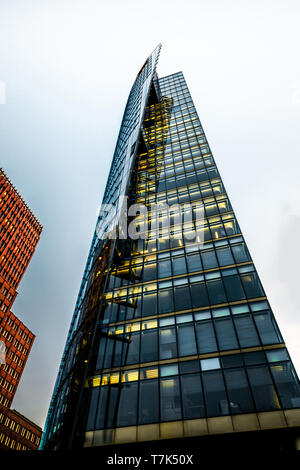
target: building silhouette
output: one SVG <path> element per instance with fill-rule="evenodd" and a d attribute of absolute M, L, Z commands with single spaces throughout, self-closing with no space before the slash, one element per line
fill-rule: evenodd
<path fill-rule="evenodd" d="M 144 446 L 156 443 L 159 449 L 164 445 L 191 445 L 204 449 L 222 442 L 228 447 L 234 442 L 271 446 L 276 451 L 295 448 L 300 424 L 300 390 L 299 381 L 251 257 L 212 154 L 182 72 L 158 78 L 156 66 L 160 50 L 160 45 L 148 58 L 138 74 L 128 98 L 103 199 L 105 206 L 98 219 L 46 422 L 41 449 L 66 449 L 95 448 L 128 444 Z M 191 217 L 183 231 L 181 221 L 164 207 L 157 222 L 169 222 L 154 235 L 149 230 L 154 218 L 153 213 L 130 212 L 125 222 L 124 195 L 127 205 L 140 204 L 148 209 L 155 204 L 180 205 L 181 217 L 186 203 Z M 131 237 L 126 233 L 132 224 L 136 231 Z"/>

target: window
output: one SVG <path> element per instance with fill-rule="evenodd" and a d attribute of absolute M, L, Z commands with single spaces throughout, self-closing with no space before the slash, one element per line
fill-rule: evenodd
<path fill-rule="evenodd" d="M 254 271 L 253 273 L 249 273 L 246 275 L 241 275 L 241 278 L 244 289 L 248 298 L 253 298 L 263 296 L 265 295 L 257 275 Z"/>
<path fill-rule="evenodd" d="M 182 399 L 183 407 L 183 419 L 190 419 L 197 418 L 205 416 L 202 389 L 199 374 L 189 374 L 181 376 Z"/>
<path fill-rule="evenodd" d="M 120 395 L 120 400 L 118 410 L 118 416 L 117 425 L 122 426 L 135 425 L 137 418 L 137 409 L 136 411 L 138 395 L 137 397 L 138 389 L 138 383 L 131 383 L 129 384 L 123 384 Z"/>
<path fill-rule="evenodd" d="M 158 277 L 161 278 L 168 277 L 172 275 L 171 268 L 171 261 L 169 260 L 160 260 L 158 264 Z"/>
<path fill-rule="evenodd" d="M 234 276 L 223 277 L 223 281 L 225 286 L 226 293 L 228 298 L 228 301 L 232 301 L 245 299 L 245 295 L 240 278 L 238 275 L 232 275 Z"/>
<path fill-rule="evenodd" d="M 139 412 L 139 424 L 146 424 L 158 421 L 159 417 L 158 415 L 159 411 L 158 395 L 158 380 L 146 380 L 140 382 Z"/>
<path fill-rule="evenodd" d="M 202 270 L 202 266 L 200 258 L 200 256 L 197 252 L 196 254 L 191 254 L 187 255 L 188 272 L 193 272 Z"/>
<path fill-rule="evenodd" d="M 173 274 L 176 275 L 183 274 L 187 272 L 186 264 L 184 255 L 181 257 L 177 257 L 173 258 L 172 263 L 173 261 Z"/>
<path fill-rule="evenodd" d="M 161 421 L 181 420 L 181 405 L 180 398 L 179 379 L 174 377 L 170 379 L 162 379 L 160 383 L 160 389 L 161 411 Z"/>
<path fill-rule="evenodd" d="M 285 362 L 283 363 L 279 363 L 275 365 L 271 365 L 271 372 L 277 388 L 282 405 L 285 408 L 296 408 L 300 407 L 300 387 L 299 382 L 291 362 Z"/>
<path fill-rule="evenodd" d="M 132 334 L 131 335 L 131 341 L 128 345 L 128 351 L 126 364 L 134 364 L 139 362 L 139 353 L 140 337 L 140 333 L 134 333 Z"/>
<path fill-rule="evenodd" d="M 227 388 L 231 413 L 235 414 L 254 411 L 254 406 L 249 387 L 246 375 L 244 369 L 240 368 L 234 369 L 228 369 L 224 371 L 225 380 Z"/>
<path fill-rule="evenodd" d="M 215 335 L 213 325 L 211 320 L 207 321 L 196 322 L 196 333 L 199 355 L 204 353 L 217 351 L 217 347 Z"/>
<path fill-rule="evenodd" d="M 267 367 L 268 366 L 261 365 L 257 366 L 252 366 L 247 368 L 247 371 L 256 407 L 258 411 L 263 411 L 279 409 L 280 407 L 279 400 L 275 391 L 271 377 Z"/>
<path fill-rule="evenodd" d="M 210 302 L 212 304 L 216 304 L 226 302 L 227 300 L 224 289 L 223 284 L 221 279 L 217 279 L 219 280 L 212 280 L 207 282 L 207 288 L 209 296 Z"/>
<path fill-rule="evenodd" d="M 204 282 L 200 282 L 202 283 L 195 283 L 191 284 L 191 287 L 192 307 L 195 308 L 204 306 L 209 305 L 209 302 L 207 294 L 207 290 Z"/>
<path fill-rule="evenodd" d="M 177 355 L 176 335 L 175 331 L 175 327 L 169 327 L 167 328 L 161 328 L 159 332 L 160 342 L 160 359 L 166 359 L 175 358 Z"/>
<path fill-rule="evenodd" d="M 178 364 L 170 364 L 168 365 L 164 365 L 160 367 L 160 373 L 161 377 L 171 376 L 174 375 L 178 375 Z"/>
<path fill-rule="evenodd" d="M 141 336 L 141 362 L 147 362 L 154 361 L 158 359 L 157 329 L 153 329 L 151 330 L 146 330 L 142 331 Z"/>
<path fill-rule="evenodd" d="M 233 253 L 236 263 L 241 263 L 250 260 L 250 257 L 247 249 L 245 244 L 243 242 L 243 244 L 232 246 L 232 249 Z"/>
<path fill-rule="evenodd" d="M 226 394 L 225 389 L 224 383 L 221 371 L 211 371 L 209 372 L 204 372 L 202 376 L 204 393 L 206 405 L 207 412 L 207 416 L 213 416 L 224 415 L 229 414 L 229 406 Z"/>
<path fill-rule="evenodd" d="M 255 323 L 260 335 L 263 344 L 269 344 L 278 343 L 282 342 L 282 338 L 276 325 L 274 317 L 270 311 L 266 311 L 262 313 L 258 313 L 254 315 L 254 319 Z"/>
<path fill-rule="evenodd" d="M 224 266 L 234 264 L 234 261 L 232 256 L 231 251 L 229 247 L 225 247 L 227 248 L 216 249 L 218 250 L 216 251 L 219 263 L 220 266 Z"/>
<path fill-rule="evenodd" d="M 175 310 L 182 310 L 190 308 L 191 304 L 190 294 L 188 285 L 184 286 L 175 286 Z"/>
<path fill-rule="evenodd" d="M 104 428 L 106 413 L 106 407 L 108 395 L 109 387 L 107 386 L 103 386 L 101 387 L 100 388 L 100 393 L 98 406 L 96 418 L 95 429 L 100 429 Z M 92 424 L 92 417 L 91 419 L 91 426 Z M 91 412 L 91 417 L 92 415 L 92 410 Z M 96 388 L 93 390 L 97 390 Z M 92 427 L 89 429 L 93 429 Z"/>
<path fill-rule="evenodd" d="M 201 253 L 203 266 L 204 269 L 209 269 L 213 268 L 218 267 L 218 265 L 214 250 L 210 250 L 210 251 L 203 252 Z"/>
<path fill-rule="evenodd" d="M 157 312 L 157 293 L 155 292 L 152 292 L 148 293 L 144 293 L 143 300 L 143 308 L 142 315 L 145 316 L 155 315 Z"/>
<path fill-rule="evenodd" d="M 173 294 L 172 289 L 164 289 L 158 292 L 159 299 L 159 313 L 166 313 L 170 312 L 174 310 L 173 303 Z"/>
<path fill-rule="evenodd" d="M 220 369 L 220 367 L 221 367 L 219 358 L 211 358 L 207 359 L 204 359 L 200 360 L 202 372 L 203 371 L 216 369 Z"/>
<path fill-rule="evenodd" d="M 185 356 L 190 355 L 197 354 L 196 342 L 195 337 L 194 327 L 193 324 L 183 324 L 177 326 L 179 356 Z"/>
<path fill-rule="evenodd" d="M 252 317 L 249 315 L 242 315 L 234 318 L 234 322 L 236 327 L 239 340 L 241 348 L 255 346 L 260 344 L 254 323 Z"/>
<path fill-rule="evenodd" d="M 215 320 L 215 324 L 217 336 L 218 341 L 220 350 L 235 349 L 239 347 L 237 340 L 233 323 L 231 318 L 224 318 Z"/>

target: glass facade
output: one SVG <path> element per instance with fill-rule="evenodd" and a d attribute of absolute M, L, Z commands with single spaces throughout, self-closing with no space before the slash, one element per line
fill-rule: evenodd
<path fill-rule="evenodd" d="M 235 415 L 300 408 L 300 389 L 299 382 L 229 200 L 182 73 L 159 78 L 155 71 L 159 48 L 148 59 L 139 74 L 131 92 L 125 112 L 103 202 L 112 202 L 118 207 L 121 195 L 126 195 L 131 203 L 143 204 L 147 208 L 154 204 L 190 204 L 191 217 L 190 230 L 194 228 L 200 203 L 205 216 L 196 240 L 190 242 L 188 230 L 183 233 L 176 217 L 170 217 L 171 236 L 149 237 L 144 219 L 140 217 L 139 236 L 135 238 L 100 239 L 94 236 L 86 270 L 49 412 L 43 440 L 43 448 L 72 448 L 76 445 L 97 445 L 116 442 L 117 430 L 128 428 L 128 443 L 133 435 L 148 425 Z M 104 219 L 99 218 L 96 233 L 109 232 L 118 211 Z M 124 138 L 122 128 L 124 122 L 127 134 Z"/>

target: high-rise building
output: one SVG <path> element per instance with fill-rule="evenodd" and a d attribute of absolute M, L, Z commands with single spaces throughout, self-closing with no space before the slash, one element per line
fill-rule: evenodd
<path fill-rule="evenodd" d="M 0 262 L 0 295 L 1 309 L 4 313 L 10 308 L 14 301 L 17 294 L 17 288 L 30 261 L 40 237 L 42 229 L 41 225 L 16 189 L 0 167 L 0 253 L 1 257 Z"/>
<path fill-rule="evenodd" d="M 160 50 L 160 45 L 149 57 L 138 74 L 128 98 L 103 199 L 103 210 L 99 216 L 51 402 L 41 448 L 46 449 L 73 449 L 130 443 L 135 445 L 159 442 L 159 449 L 173 438 L 178 445 L 194 442 L 196 447 L 203 449 L 222 435 L 229 446 L 229 439 L 247 435 L 247 443 L 263 441 L 276 450 L 293 447 L 300 430 L 300 390 L 299 381 L 249 252 L 203 130 L 182 72 L 158 79 L 156 65 Z M 186 210 L 190 217 L 183 230 L 181 221 L 168 208 L 175 204 L 182 217 Z M 152 234 L 151 230 L 155 214 L 153 205 L 159 215 L 158 223 L 169 222 Z"/>
<path fill-rule="evenodd" d="M 23 322 L 10 311 L 0 314 L 1 323 L 0 324 L 0 341 L 1 339 L 5 355 L 3 363 L 0 367 L 0 404 L 10 408 L 18 386 L 35 338 L 35 335 L 25 326 Z"/>
<path fill-rule="evenodd" d="M 0 354 L 0 396 L 1 414 L 0 419 L 1 427 L 0 446 L 8 447 L 4 442 L 9 443 L 9 448 L 19 448 L 15 438 L 2 438 L 8 431 L 3 423 L 11 421 L 11 416 L 18 412 L 8 409 L 10 408 L 18 386 L 32 346 L 35 336 L 27 327 L 11 310 L 12 306 L 17 294 L 17 288 L 30 261 L 40 237 L 42 227 L 2 169 L 0 169 Z M 21 448 L 37 448 L 37 443 L 27 446 L 23 443 Z M 24 440 L 22 435 L 19 440 Z"/>
<path fill-rule="evenodd" d="M 15 410 L 8 409 L 0 404 L 0 450 L 37 450 L 39 445 L 42 433 L 41 427 L 37 425 L 27 418 Z"/>

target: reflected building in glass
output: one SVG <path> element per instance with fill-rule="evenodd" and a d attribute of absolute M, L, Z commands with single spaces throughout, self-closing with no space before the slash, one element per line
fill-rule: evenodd
<path fill-rule="evenodd" d="M 294 439 L 300 425 L 300 390 L 299 381 L 244 239 L 210 149 L 182 72 L 158 79 L 156 66 L 160 50 L 160 45 L 149 57 L 138 74 L 128 98 L 102 204 L 114 204 L 111 213 L 99 216 L 49 411 L 42 443 L 42 449 L 69 449 L 154 441 L 161 446 L 164 439 L 196 440 L 198 446 L 223 434 L 229 439 L 236 435 L 266 436 L 273 431 L 272 440 L 282 446 L 283 432 L 289 433 L 289 442 Z M 124 224 L 115 238 L 104 237 L 118 221 L 122 214 L 123 196 L 127 196 L 129 204 L 139 203 L 149 207 L 154 204 L 191 204 L 194 221 L 200 204 L 204 211 L 200 238 L 191 243 L 186 234 L 179 236 L 176 221 L 170 217 L 171 236 L 145 237 L 132 238 L 124 236 Z"/>

